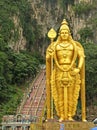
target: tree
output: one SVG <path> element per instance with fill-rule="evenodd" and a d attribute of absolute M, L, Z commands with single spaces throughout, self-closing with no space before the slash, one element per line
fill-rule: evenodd
<path fill-rule="evenodd" d="M 85 49 L 85 53 L 86 59 L 85 57 L 86 61 L 86 89 L 87 101 L 87 105 L 93 104 L 92 105 L 96 104 L 97 106 L 97 100 L 95 100 L 97 97 L 97 45 L 92 43 L 85 43 L 87 44 L 83 44 L 83 45 Z"/>

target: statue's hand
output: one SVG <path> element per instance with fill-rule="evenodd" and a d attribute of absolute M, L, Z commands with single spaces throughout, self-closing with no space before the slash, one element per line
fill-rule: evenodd
<path fill-rule="evenodd" d="M 54 54 L 54 51 L 50 51 L 49 54 L 51 56 L 55 55 Z"/>
<path fill-rule="evenodd" d="M 50 48 L 49 48 L 46 54 L 46 59 L 50 59 L 52 55 L 53 57 L 54 54 L 54 50 Z"/>
<path fill-rule="evenodd" d="M 55 55 L 54 54 L 54 49 L 50 48 L 48 51 L 48 54 L 51 56 Z"/>
<path fill-rule="evenodd" d="M 75 75 L 79 73 L 80 71 L 80 69 L 79 68 L 75 68 L 71 71 L 71 75 Z"/>

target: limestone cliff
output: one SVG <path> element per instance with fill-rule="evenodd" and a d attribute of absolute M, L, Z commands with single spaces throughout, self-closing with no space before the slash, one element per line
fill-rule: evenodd
<path fill-rule="evenodd" d="M 96 37 L 97 32 L 96 29 L 96 25 L 97 17 L 95 13 L 97 11 L 96 6 L 97 3 L 96 0 L 63 0 L 30 0 L 28 1 L 31 5 L 31 7 L 33 11 L 30 13 L 31 19 L 33 22 L 34 20 L 37 22 L 37 26 L 41 27 L 39 33 L 40 33 L 40 37 L 37 37 L 37 33 L 35 34 L 37 39 L 35 42 L 34 46 L 32 46 L 32 52 L 35 45 L 39 48 L 38 49 L 44 56 L 46 46 L 48 45 L 46 34 L 52 26 L 56 31 L 58 29 L 61 22 L 63 18 L 65 18 L 69 21 L 71 28 L 73 32 L 74 39 L 78 40 L 82 37 L 81 36 L 85 35 L 86 37 L 85 41 L 87 41 L 96 42 L 97 38 Z M 23 36 L 23 29 L 24 28 L 20 27 L 19 32 L 20 37 L 18 41 L 14 46 L 15 50 L 24 49 L 25 49 L 28 43 L 27 39 Z M 37 27 L 33 27 L 35 31 L 36 28 Z M 86 33 L 85 31 L 88 29 L 88 30 Z M 87 35 L 84 34 L 87 33 Z"/>

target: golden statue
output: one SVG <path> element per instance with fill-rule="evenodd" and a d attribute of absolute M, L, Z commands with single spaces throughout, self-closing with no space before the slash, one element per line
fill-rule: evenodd
<path fill-rule="evenodd" d="M 70 33 L 70 30 L 67 21 L 66 22 L 65 18 L 61 24 L 59 31 L 58 36 L 56 41 L 53 41 L 56 36 L 56 33 L 54 29 L 52 29 L 48 32 L 48 36 L 51 40 L 51 44 L 48 47 L 46 53 L 46 83 L 47 103 L 47 119 L 53 118 L 53 106 L 51 100 L 53 99 L 55 107 L 57 114 L 59 117 L 59 122 L 68 120 L 69 121 L 73 121 L 73 118 L 76 113 L 77 106 L 79 95 L 80 90 L 81 90 L 81 94 L 82 114 L 82 121 L 86 121 L 85 108 L 85 64 L 85 60 L 84 50 L 80 43 L 76 41 L 74 41 Z"/>

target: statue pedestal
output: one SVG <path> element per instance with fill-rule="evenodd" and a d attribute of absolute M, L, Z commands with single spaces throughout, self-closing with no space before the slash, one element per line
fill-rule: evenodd
<path fill-rule="evenodd" d="M 91 122 L 77 122 L 73 121 L 75 122 L 61 122 L 63 123 L 55 122 L 50 122 L 44 123 L 44 127 L 45 129 L 43 130 L 89 130 L 94 127 L 95 127 L 93 123 Z"/>
<path fill-rule="evenodd" d="M 55 121 L 52 121 L 48 122 L 50 121 L 46 122 L 42 124 L 41 125 L 36 123 L 37 124 L 33 124 L 33 122 L 30 126 L 31 130 L 89 130 L 94 127 L 96 126 L 91 122 L 76 122 L 78 121 L 71 122 L 67 122 L 69 121 L 60 123 Z"/>

